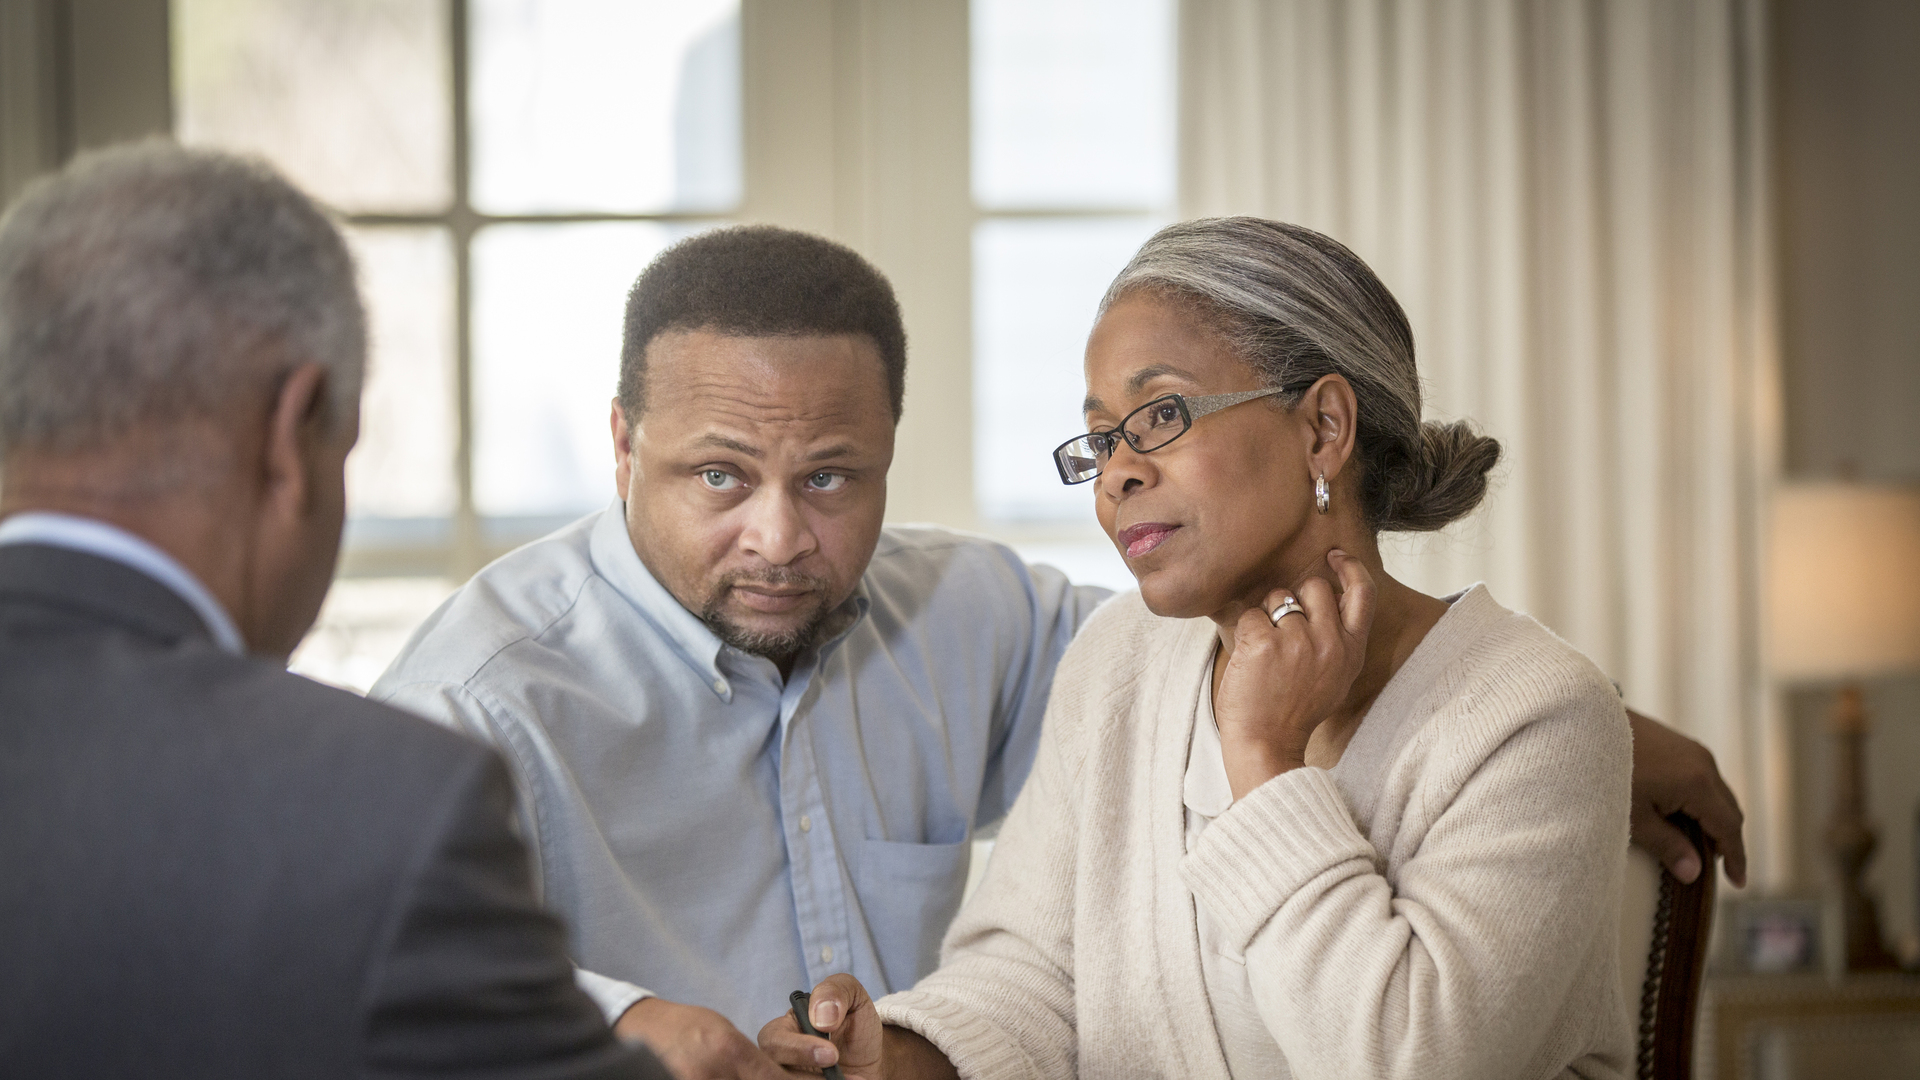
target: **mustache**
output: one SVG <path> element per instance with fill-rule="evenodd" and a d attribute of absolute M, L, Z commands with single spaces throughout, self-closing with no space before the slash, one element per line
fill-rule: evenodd
<path fill-rule="evenodd" d="M 787 567 L 771 567 L 754 571 L 742 571 L 725 575 L 718 582 L 717 593 L 742 585 L 759 586 L 774 588 L 802 588 L 812 591 L 824 591 L 829 583 L 825 578 L 807 574 Z"/>

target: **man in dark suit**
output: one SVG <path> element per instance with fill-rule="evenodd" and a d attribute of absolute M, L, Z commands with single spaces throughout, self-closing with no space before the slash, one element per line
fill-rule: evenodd
<path fill-rule="evenodd" d="M 620 1044 L 575 984 L 560 925 L 537 905 L 524 846 L 511 830 L 511 782 L 494 752 L 435 725 L 286 673 L 283 662 L 315 617 L 335 563 L 344 512 L 344 460 L 356 436 L 366 323 L 341 235 L 310 201 L 261 164 L 156 143 L 89 156 L 29 193 L 0 222 L 0 950 L 0 1075 L 28 1077 L 454 1076 L 666 1078 L 646 1049 Z"/>

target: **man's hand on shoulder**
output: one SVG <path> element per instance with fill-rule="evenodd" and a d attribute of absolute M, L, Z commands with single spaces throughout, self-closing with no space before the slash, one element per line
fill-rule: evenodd
<path fill-rule="evenodd" d="M 1702 857 L 1679 829 L 1665 820 L 1670 813 L 1685 813 L 1697 821 L 1725 859 L 1727 875 L 1738 887 L 1746 885 L 1746 855 L 1742 836 L 1743 814 L 1733 793 L 1720 775 L 1711 752 L 1697 742 L 1647 716 L 1627 710 L 1633 738 L 1631 842 L 1649 851 L 1679 880 L 1691 883 L 1703 869 Z"/>
<path fill-rule="evenodd" d="M 722 1015 L 710 1009 L 648 997 L 628 1008 L 614 1024 L 615 1034 L 624 1040 L 644 1042 L 666 1065 L 677 1080 L 784 1080 L 788 1076 Z"/>

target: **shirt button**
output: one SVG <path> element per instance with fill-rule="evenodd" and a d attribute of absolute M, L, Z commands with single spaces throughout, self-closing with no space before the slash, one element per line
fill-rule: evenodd
<path fill-rule="evenodd" d="M 804 815 L 799 819 L 799 827 L 801 832 L 806 833 L 810 832 L 811 828 L 811 821 L 810 816 Z"/>
<path fill-rule="evenodd" d="M 829 946 L 821 948 L 820 956 L 823 963 L 831 963 L 834 955 L 833 949 Z"/>
<path fill-rule="evenodd" d="M 713 687 L 716 692 L 724 695 L 728 690 L 728 682 L 724 679 L 716 679 L 713 684 Z"/>

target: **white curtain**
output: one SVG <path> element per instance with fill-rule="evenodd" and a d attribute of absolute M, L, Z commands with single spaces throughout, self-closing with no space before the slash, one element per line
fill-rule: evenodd
<path fill-rule="evenodd" d="M 1389 566 L 1417 587 L 1440 593 L 1483 579 L 1506 605 L 1535 614 L 1623 683 L 1629 702 L 1707 741 L 1750 810 L 1749 839 L 1763 883 L 1785 871 L 1786 827 L 1766 811 L 1784 806 L 1784 760 L 1758 671 L 1756 502 L 1776 444 L 1765 229 L 1760 0 L 1185 0 L 1181 31 L 1182 214 L 1252 214 L 1307 224 L 1342 240 L 1371 263 L 1409 311 L 1432 416 L 1471 417 L 1503 442 L 1507 454 L 1487 507 L 1439 537 L 1389 540 Z"/>

